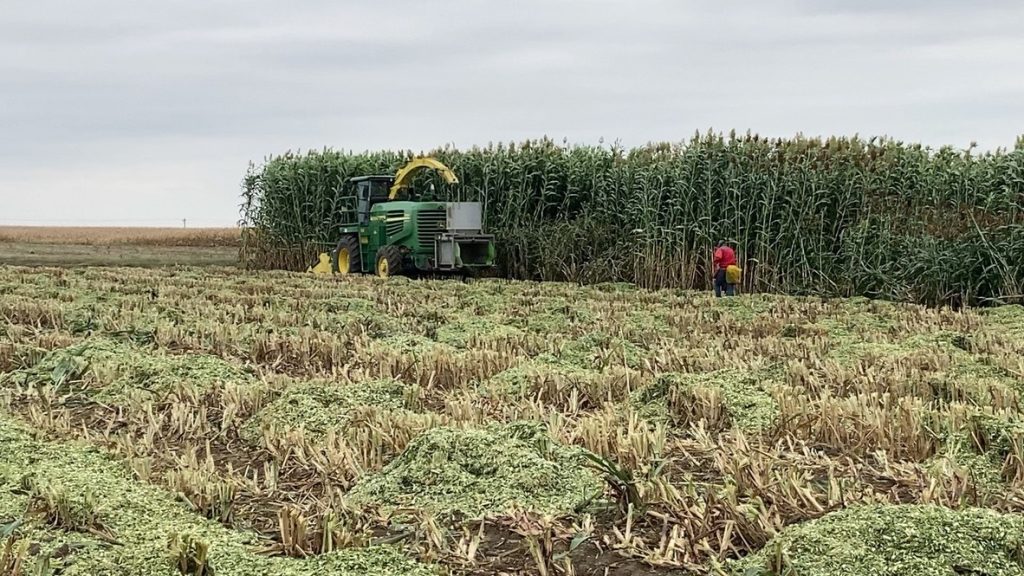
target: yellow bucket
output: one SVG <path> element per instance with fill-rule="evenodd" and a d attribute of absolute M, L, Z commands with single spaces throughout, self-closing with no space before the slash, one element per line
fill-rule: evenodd
<path fill-rule="evenodd" d="M 742 277 L 742 269 L 735 265 L 731 265 L 726 268 L 726 284 L 740 284 Z"/>

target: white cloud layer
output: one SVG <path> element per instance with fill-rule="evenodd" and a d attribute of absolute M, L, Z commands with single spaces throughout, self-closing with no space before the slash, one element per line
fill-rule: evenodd
<path fill-rule="evenodd" d="M 239 182 L 249 161 L 292 148 L 429 148 L 449 142 L 461 146 L 544 136 L 584 143 L 619 139 L 625 144 L 684 139 L 697 130 L 752 130 L 765 135 L 886 135 L 933 145 L 1012 146 L 1024 123 L 1024 3 L 1010 1 L 894 0 L 788 0 L 697 2 L 674 0 L 379 1 L 374 2 L 182 0 L 174 3 L 145 0 L 3 0 L 0 35 L 0 223 L 174 224 L 185 218 L 198 225 L 233 224 L 237 218 Z"/>

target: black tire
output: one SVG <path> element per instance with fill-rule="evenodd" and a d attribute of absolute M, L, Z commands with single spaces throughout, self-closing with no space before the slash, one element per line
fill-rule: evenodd
<path fill-rule="evenodd" d="M 359 243 L 356 236 L 349 235 L 341 238 L 338 243 L 335 249 L 331 254 L 331 268 L 333 273 L 340 274 L 350 274 L 362 272 L 361 263 L 361 256 Z M 347 250 L 349 255 L 348 260 L 348 270 L 341 270 L 339 264 L 339 256 L 342 250 Z"/>
<path fill-rule="evenodd" d="M 377 275 L 384 278 L 401 275 L 402 271 L 403 256 L 398 246 L 382 246 L 377 252 L 375 271 Z"/>

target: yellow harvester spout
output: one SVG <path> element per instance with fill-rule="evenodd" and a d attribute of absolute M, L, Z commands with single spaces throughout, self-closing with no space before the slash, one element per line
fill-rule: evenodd
<path fill-rule="evenodd" d="M 458 184 L 458 179 L 452 170 L 436 159 L 427 157 L 420 158 L 416 158 L 400 169 L 397 173 L 389 194 L 389 200 L 394 200 L 400 190 L 408 185 L 413 174 L 420 169 L 429 168 L 437 170 L 448 184 Z"/>

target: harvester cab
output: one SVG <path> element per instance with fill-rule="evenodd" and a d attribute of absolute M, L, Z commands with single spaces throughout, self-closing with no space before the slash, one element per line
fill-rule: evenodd
<path fill-rule="evenodd" d="M 482 207 L 479 202 L 452 202 L 397 200 L 399 194 L 410 187 L 413 174 L 422 169 L 436 169 L 448 184 L 458 184 L 458 179 L 449 168 L 433 158 L 416 158 L 397 172 L 395 176 L 381 175 L 354 177 L 347 183 L 353 193 L 337 198 L 345 214 L 345 222 L 339 229 L 340 239 L 332 252 L 320 254 L 317 264 L 309 268 L 310 272 L 326 274 L 375 273 L 382 277 L 419 273 L 471 273 L 493 267 L 495 259 L 494 236 L 483 232 Z"/>
<path fill-rule="evenodd" d="M 388 201 L 391 187 L 395 177 L 383 175 L 353 177 L 348 181 L 353 184 L 355 189 L 356 207 L 358 222 L 361 226 L 368 225 L 371 207 L 375 204 Z"/>

